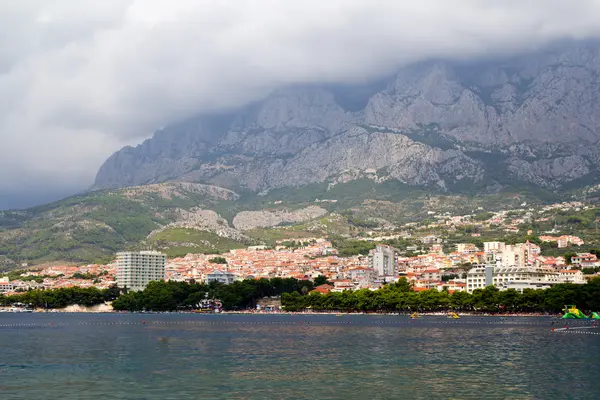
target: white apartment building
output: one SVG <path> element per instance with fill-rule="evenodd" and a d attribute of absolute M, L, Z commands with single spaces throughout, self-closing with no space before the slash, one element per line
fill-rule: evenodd
<path fill-rule="evenodd" d="M 552 269 L 539 267 L 506 267 L 478 266 L 470 270 L 467 275 L 467 291 L 470 293 L 477 289 L 482 289 L 491 285 L 495 286 L 501 290 L 515 289 L 521 292 L 526 288 L 539 289 L 544 289 L 558 283 L 562 283 L 558 273 Z"/>
<path fill-rule="evenodd" d="M 162 253 L 154 251 L 140 251 L 138 252 L 123 252 L 117 253 L 117 283 L 119 287 L 128 289 L 134 291 L 144 290 L 148 283 L 152 281 L 160 281 L 165 279 L 165 273 L 166 255 Z"/>
<path fill-rule="evenodd" d="M 482 289 L 493 284 L 493 274 L 494 266 L 476 266 L 468 271 L 466 281 L 466 291 L 469 293 L 473 293 L 474 290 L 478 289 Z"/>
<path fill-rule="evenodd" d="M 495 262 L 497 267 L 525 267 L 531 265 L 533 259 L 539 255 L 541 250 L 540 247 L 535 244 L 529 242 L 512 245 L 507 245 L 502 242 L 484 242 L 484 249 L 488 262 Z"/>
<path fill-rule="evenodd" d="M 232 284 L 236 279 L 236 275 L 228 271 L 215 270 L 206 276 L 205 283 L 218 282 L 224 284 Z"/>
<path fill-rule="evenodd" d="M 375 249 L 371 251 L 369 256 L 370 266 L 374 271 L 376 278 L 387 280 L 395 277 L 398 270 L 398 264 L 397 255 L 395 249 L 390 246 L 384 245 L 377 245 Z"/>

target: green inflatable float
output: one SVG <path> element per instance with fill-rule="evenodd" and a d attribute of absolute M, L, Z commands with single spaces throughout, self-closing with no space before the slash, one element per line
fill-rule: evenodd
<path fill-rule="evenodd" d="M 588 319 L 588 317 L 584 314 L 578 309 L 577 309 L 575 305 L 566 305 L 564 309 L 565 313 L 562 318 L 565 319 Z"/>
<path fill-rule="evenodd" d="M 600 320 L 600 316 L 597 312 L 593 312 L 590 317 L 589 317 L 584 314 L 574 305 L 565 305 L 565 310 L 564 308 L 565 313 L 562 318 L 565 319 L 589 319 Z"/>

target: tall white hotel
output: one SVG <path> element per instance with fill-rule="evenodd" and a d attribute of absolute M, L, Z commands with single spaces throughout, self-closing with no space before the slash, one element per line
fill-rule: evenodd
<path fill-rule="evenodd" d="M 117 285 L 122 288 L 127 288 L 132 291 L 136 291 L 143 290 L 150 281 L 157 281 L 164 280 L 165 272 L 166 255 L 162 253 L 154 251 L 141 251 L 137 252 L 121 252 L 117 253 Z"/>

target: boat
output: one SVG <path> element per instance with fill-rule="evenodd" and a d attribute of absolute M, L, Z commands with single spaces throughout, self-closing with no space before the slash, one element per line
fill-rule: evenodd
<path fill-rule="evenodd" d="M 11 307 L 10 310 L 10 312 L 17 313 L 32 313 L 33 311 L 33 309 L 29 308 Z"/>
<path fill-rule="evenodd" d="M 411 314 L 410 317 L 412 319 L 416 319 L 420 318 L 420 315 L 416 312 L 415 312 Z"/>
<path fill-rule="evenodd" d="M 451 312 L 447 314 L 447 318 L 450 319 L 459 319 L 460 317 L 457 313 L 453 312 Z"/>
<path fill-rule="evenodd" d="M 222 310 L 222 304 L 219 300 L 213 299 L 208 299 L 208 294 L 206 294 L 204 300 L 197 304 L 197 308 L 192 312 L 199 313 L 220 313 Z"/>

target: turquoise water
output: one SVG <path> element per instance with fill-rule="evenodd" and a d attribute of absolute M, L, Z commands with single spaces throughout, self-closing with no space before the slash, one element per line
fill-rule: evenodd
<path fill-rule="evenodd" d="M 0 318 L 0 399 L 355 399 L 600 399 L 600 335 L 591 334 L 594 330 L 567 333 L 551 332 L 552 320 L 545 318 L 464 318 L 455 321 L 433 316 L 414 321 L 402 316 L 350 316 L 260 315 L 112 314 L 19 314 L 1 313 Z M 564 326 L 564 322 L 555 321 L 556 326 Z"/>

